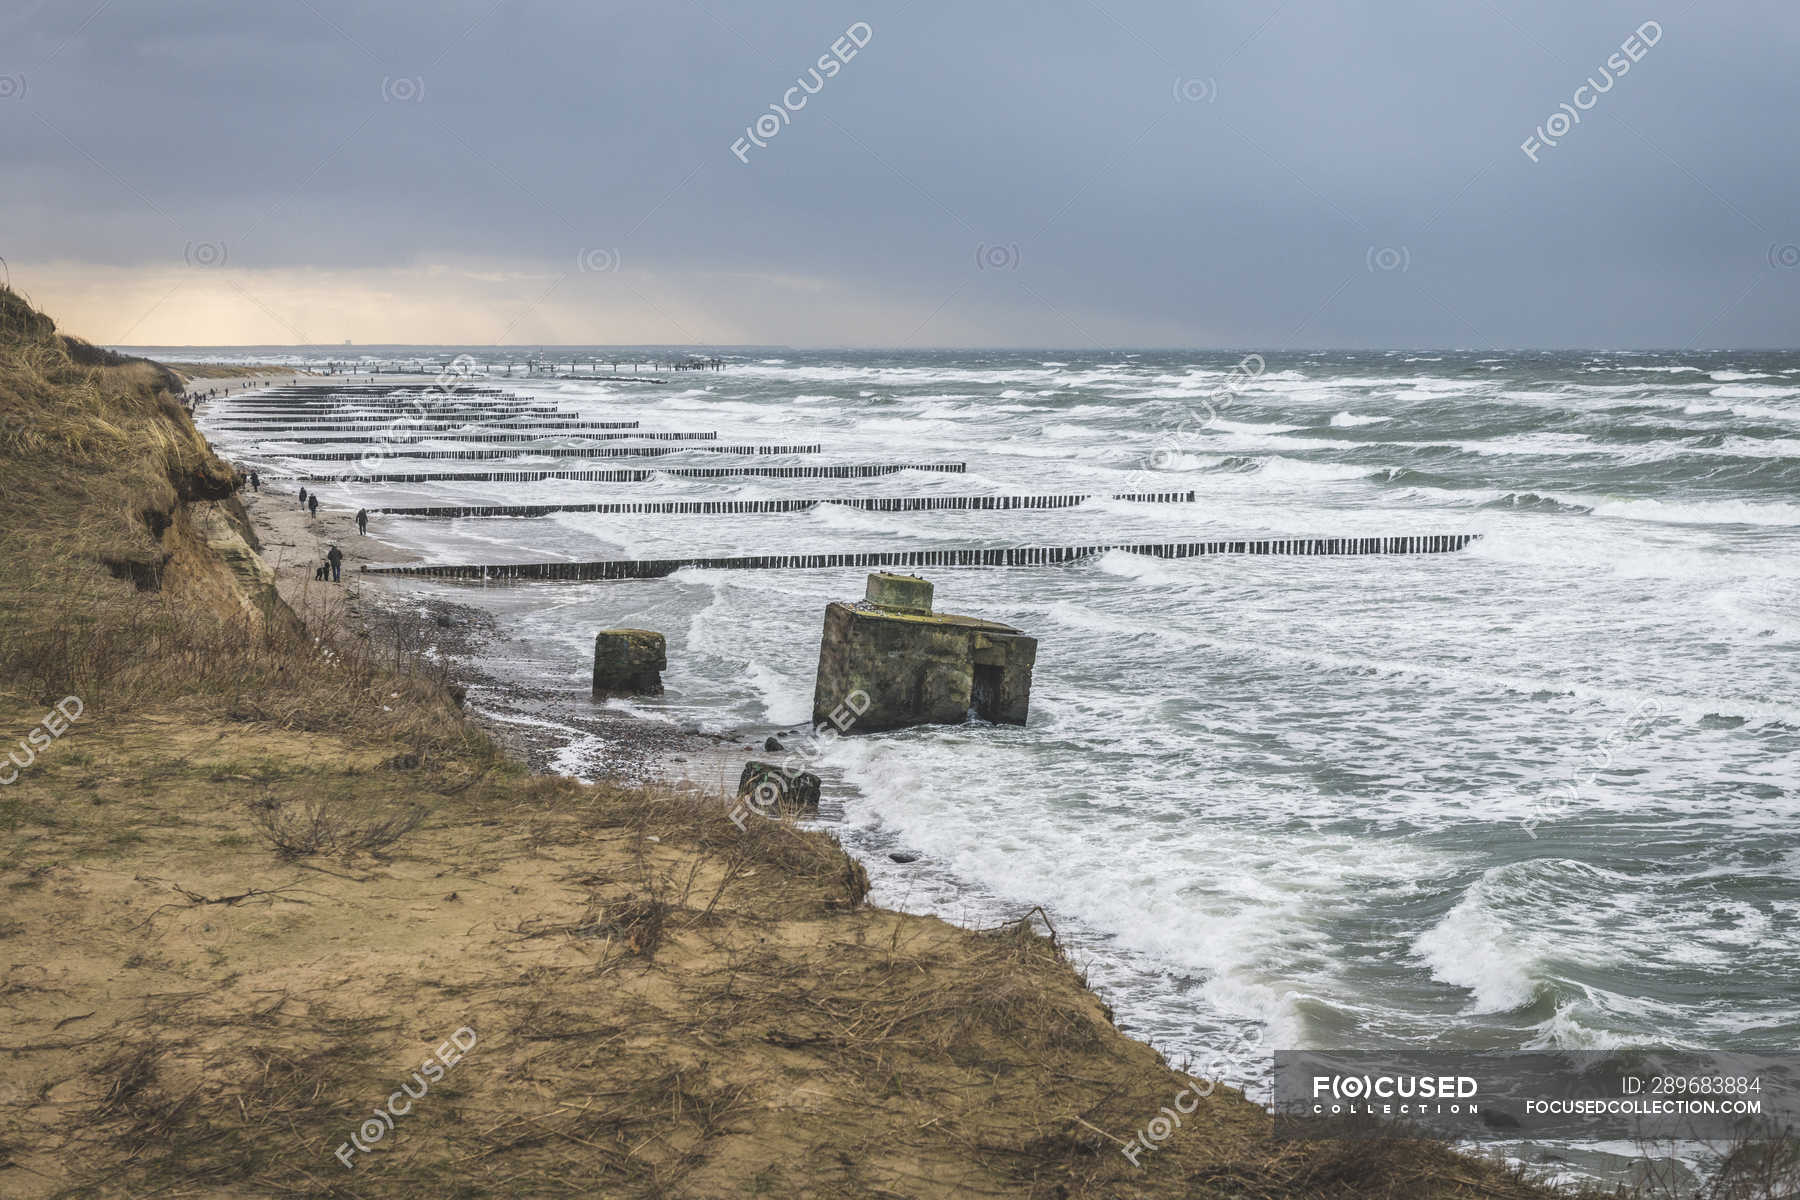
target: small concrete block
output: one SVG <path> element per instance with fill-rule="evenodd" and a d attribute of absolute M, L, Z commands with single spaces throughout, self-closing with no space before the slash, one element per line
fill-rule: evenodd
<path fill-rule="evenodd" d="M 659 673 L 666 668 L 666 642 L 664 635 L 651 631 L 632 629 L 608 629 L 596 636 L 593 675 L 593 695 L 600 696 L 619 694 L 660 695 L 663 691 Z"/>
<path fill-rule="evenodd" d="M 867 578 L 865 600 L 884 609 L 921 615 L 931 615 L 934 586 L 928 581 L 919 577 L 882 572 L 870 574 Z"/>

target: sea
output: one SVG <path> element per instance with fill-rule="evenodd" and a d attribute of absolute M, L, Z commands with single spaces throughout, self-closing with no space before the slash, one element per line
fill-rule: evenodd
<path fill-rule="evenodd" d="M 1222 555 L 1173 560 L 1115 550 L 1056 566 L 930 568 L 938 609 L 1011 623 L 1039 640 L 1029 724 L 940 726 L 844 736 L 815 757 L 827 797 L 819 821 L 870 869 L 874 903 L 984 927 L 1039 909 L 1129 1033 L 1259 1094 L 1271 1046 L 1487 1052 L 1639 1046 L 1776 1052 L 1800 1042 L 1800 354 L 1743 352 L 714 351 L 721 369 L 656 373 L 657 384 L 579 377 L 652 352 L 555 350 L 564 378 L 523 375 L 518 348 L 383 348 L 362 360 L 465 356 L 461 370 L 589 420 L 641 419 L 643 431 L 718 431 L 720 444 L 819 445 L 818 453 L 740 457 L 689 447 L 652 460 L 566 460 L 558 449 L 609 444 L 549 435 L 500 461 L 414 460 L 405 445 L 381 451 L 374 472 L 853 463 L 967 464 L 962 474 L 911 469 L 866 479 L 654 476 L 642 482 L 332 482 L 322 497 L 338 506 L 565 504 L 615 500 L 1082 494 L 1063 509 L 883 512 L 826 503 L 798 512 L 376 519 L 371 534 L 437 563 L 484 564 L 889 550 L 1466 533 L 1480 538 L 1460 553 L 1334 557 Z M 511 678 L 558 681 L 583 706 L 595 630 L 620 624 L 662 630 L 670 645 L 664 697 L 610 702 L 649 719 L 758 737 L 808 721 L 824 606 L 863 595 L 863 569 L 687 570 L 653 580 L 504 584 L 401 580 L 390 587 L 490 608 L 513 640 L 497 670 Z M 265 481 L 352 466 L 286 458 L 300 447 L 222 425 L 235 406 L 220 401 L 204 417 L 215 445 L 263 466 Z M 563 770 L 590 775 L 604 748 L 550 710 Z M 326 351 L 183 350 L 152 354 L 324 365 Z M 1117 498 L 1145 492 L 1182 494 L 1170 503 Z"/>

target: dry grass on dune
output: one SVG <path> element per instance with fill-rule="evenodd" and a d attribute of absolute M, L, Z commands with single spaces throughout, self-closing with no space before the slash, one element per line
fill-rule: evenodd
<path fill-rule="evenodd" d="M 21 1165 L 50 1178 L 23 1195 L 305 1197 L 772 1197 L 1537 1196 L 1496 1168 L 1420 1142 L 1340 1146 L 1272 1143 L 1266 1115 L 1222 1089 L 1140 1171 L 1116 1147 L 1168 1103 L 1182 1083 L 1147 1046 L 1123 1039 L 1035 921 L 978 932 L 864 906 L 867 878 L 825 838 L 760 819 L 740 833 L 717 799 L 456 770 L 454 765 L 400 766 L 328 736 L 235 730 L 221 722 L 131 720 L 101 727 L 98 747 L 47 760 L 42 769 L 62 797 L 111 796 L 104 808 L 72 805 L 25 819 L 34 836 L 4 867 L 18 949 L 51 919 L 63 925 L 56 945 L 31 939 L 34 968 L 9 972 L 0 986 L 15 1016 L 0 1109 L 0 1138 Z M 275 852 L 254 819 L 259 806 L 317 801 L 354 824 L 422 799 L 432 804 L 431 820 L 373 852 L 295 857 Z M 443 1039 L 468 1027 L 476 1044 L 351 1168 L 333 1156 Z"/>
<path fill-rule="evenodd" d="M 83 351 L 11 293 L 0 291 L 0 537 L 0 730 L 25 732 L 64 694 L 85 699 L 83 716 L 0 796 L 0 1196 L 25 1198 L 864 1197 L 1545 1197 L 1501 1168 L 1424 1143 L 1275 1143 L 1267 1114 L 1221 1087 L 1139 1168 L 1118 1149 L 1188 1083 L 1147 1046 L 1127 1039 L 1036 921 L 981 932 L 868 907 L 866 875 L 828 836 L 756 817 L 740 830 L 719 797 L 534 777 L 501 756 L 464 715 L 418 631 L 396 626 L 363 638 L 310 628 L 258 587 L 230 477 L 163 390 L 158 368 Z M 467 1028 L 477 1040 L 365 1154 L 338 1153 L 452 1033 Z"/>
<path fill-rule="evenodd" d="M 110 366 L 60 334 L 13 293 L 0 289 L 0 454 L 10 466 L 0 474 L 0 530 L 9 552 L 0 563 L 0 698 L 40 705 L 74 693 L 92 707 L 120 709 L 148 701 L 291 727 L 354 730 L 412 741 L 418 748 L 489 754 L 486 742 L 463 722 L 442 686 L 441 670 L 416 650 L 425 639 L 390 636 L 385 644 L 336 632 L 337 622 L 309 631 L 269 594 L 246 606 L 243 586 L 209 549 L 200 519 L 223 524 L 255 542 L 235 493 L 235 470 L 214 454 L 168 390 L 173 380 L 158 364 L 117 358 Z"/>

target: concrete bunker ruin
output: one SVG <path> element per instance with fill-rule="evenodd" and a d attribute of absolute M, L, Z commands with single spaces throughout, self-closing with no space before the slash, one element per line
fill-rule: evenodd
<path fill-rule="evenodd" d="M 853 605 L 835 601 L 827 606 L 813 706 L 813 724 L 827 722 L 848 696 L 861 691 L 869 701 L 850 729 L 872 731 L 924 724 L 960 724 L 974 717 L 1000 724 L 1026 724 L 1037 641 L 1014 627 L 978 618 L 932 612 L 933 584 L 915 576 L 876 572 L 868 576 L 865 599 Z"/>

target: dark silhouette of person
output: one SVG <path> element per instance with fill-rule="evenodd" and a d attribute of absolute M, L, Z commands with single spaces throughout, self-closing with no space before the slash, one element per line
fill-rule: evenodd
<path fill-rule="evenodd" d="M 333 544 L 326 555 L 332 582 L 341 582 L 340 576 L 343 553 Z"/>
<path fill-rule="evenodd" d="M 310 515 L 316 518 L 318 506 L 318 498 L 316 493 L 308 498 L 307 505 Z"/>
<path fill-rule="evenodd" d="M 250 473 L 250 481 L 254 492 L 260 492 L 260 479 L 258 471 L 252 470 Z"/>
<path fill-rule="evenodd" d="M 366 536 L 368 521 L 368 513 L 366 509 L 359 509 L 355 519 L 359 530 L 360 534 Z"/>
<path fill-rule="evenodd" d="M 307 491 L 303 486 L 298 490 L 299 502 L 302 507 L 305 507 L 307 499 Z"/>

